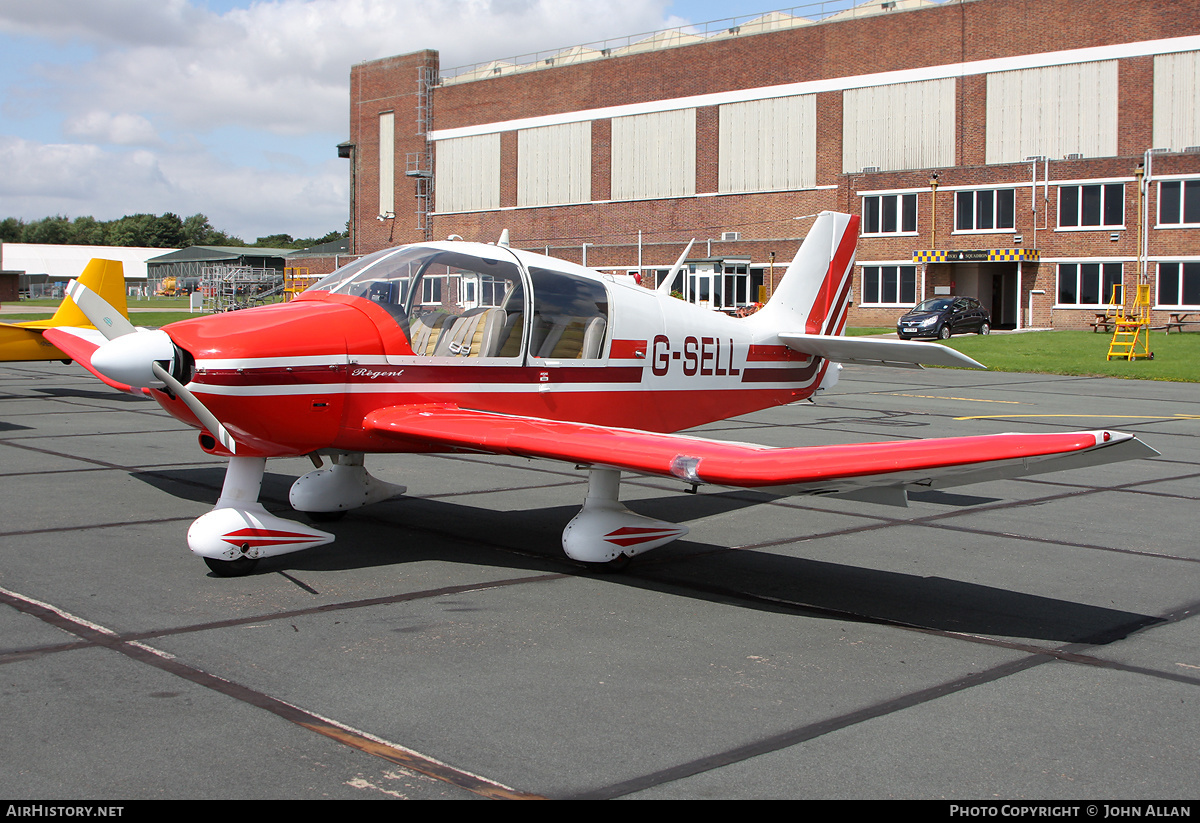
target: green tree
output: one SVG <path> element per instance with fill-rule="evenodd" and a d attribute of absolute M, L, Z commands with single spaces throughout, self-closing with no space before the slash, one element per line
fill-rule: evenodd
<path fill-rule="evenodd" d="M 23 220 L 13 217 L 8 217 L 0 221 L 0 242 L 5 242 L 16 243 L 21 242 L 26 224 Z"/>
<path fill-rule="evenodd" d="M 149 227 L 149 246 L 160 248 L 179 248 L 183 246 L 185 235 L 183 221 L 179 216 L 168 212 L 154 219 Z"/>
<path fill-rule="evenodd" d="M 71 243 L 79 245 L 91 245 L 95 246 L 108 245 L 106 224 L 89 215 L 75 218 L 71 225 Z"/>
<path fill-rule="evenodd" d="M 58 215 L 37 220 L 27 224 L 22 236 L 22 242 L 37 244 L 71 244 L 71 222 L 64 216 Z"/>
<path fill-rule="evenodd" d="M 293 248 L 295 242 L 292 236 L 288 234 L 275 234 L 263 237 L 259 237 L 253 245 L 256 247 L 267 248 Z"/>

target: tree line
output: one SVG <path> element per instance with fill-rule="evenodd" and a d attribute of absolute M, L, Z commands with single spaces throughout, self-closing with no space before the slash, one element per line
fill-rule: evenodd
<path fill-rule="evenodd" d="M 320 238 L 295 238 L 287 234 L 277 234 L 259 238 L 253 243 L 245 243 L 242 239 L 214 228 L 203 213 L 182 218 L 172 213 L 159 215 L 143 214 L 128 215 L 111 221 L 101 221 L 89 216 L 78 217 L 72 220 L 62 215 L 27 222 L 20 218 L 10 217 L 0 220 L 0 242 L 60 245 L 81 245 L 162 248 L 183 248 L 191 246 L 242 246 L 301 249 L 347 237 L 347 231 L 332 231 Z"/>

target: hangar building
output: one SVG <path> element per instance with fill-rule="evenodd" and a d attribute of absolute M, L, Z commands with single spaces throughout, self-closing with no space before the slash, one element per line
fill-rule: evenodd
<path fill-rule="evenodd" d="M 644 286 L 655 286 L 693 237 L 687 276 L 675 285 L 685 298 L 728 312 L 768 295 L 819 210 L 831 209 L 861 215 L 862 231 L 854 280 L 851 325 L 888 325 L 921 298 L 950 293 L 979 297 L 999 327 L 1089 328 L 1114 295 L 1130 304 L 1139 282 L 1149 285 L 1156 324 L 1200 308 L 1200 3 L 1159 0 L 875 0 L 853 7 L 830 2 L 445 70 L 432 50 L 356 64 L 351 71 L 350 139 L 337 148 L 351 162 L 351 254 L 428 238 L 494 241 L 507 228 L 513 244 L 616 272 L 639 272 Z"/>

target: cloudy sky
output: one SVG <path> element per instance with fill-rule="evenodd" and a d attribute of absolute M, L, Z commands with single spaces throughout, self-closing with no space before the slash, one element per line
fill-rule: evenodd
<path fill-rule="evenodd" d="M 0 216 L 31 220 L 53 215 L 107 220 L 134 213 L 206 214 L 215 227 L 249 241 L 276 232 L 311 238 L 345 226 L 348 208 L 348 166 L 336 156 L 336 144 L 348 138 L 349 68 L 357 62 L 428 48 L 438 49 L 445 68 L 680 25 L 760 12 L 790 4 L 761 0 L 272 0 L 0 0 Z"/>

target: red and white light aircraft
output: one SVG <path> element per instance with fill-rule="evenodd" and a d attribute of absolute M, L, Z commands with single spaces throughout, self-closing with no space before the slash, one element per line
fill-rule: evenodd
<path fill-rule="evenodd" d="M 369 254 L 323 279 L 292 302 L 176 322 L 156 331 L 137 330 L 92 290 L 73 282 L 69 294 L 108 339 L 100 345 L 69 328 L 45 332 L 55 344 L 109 383 L 149 394 L 174 416 L 200 429 L 200 447 L 230 459 L 217 507 L 192 523 L 188 546 L 219 575 L 247 574 L 260 559 L 330 542 L 334 535 L 269 513 L 257 502 L 267 457 L 308 455 L 319 468 L 296 480 L 289 494 L 292 507 L 322 520 L 405 492 L 368 474 L 363 454 L 466 451 L 562 460 L 589 469 L 587 499 L 562 536 L 565 553 L 581 563 L 616 564 L 687 534 L 687 528 L 630 513 L 617 500 L 621 471 L 679 479 L 685 484 L 764 488 L 790 493 L 833 494 L 903 505 L 908 491 L 1095 465 L 1157 454 L 1130 435 L 1104 431 L 999 435 L 800 448 L 769 448 L 668 433 L 810 396 L 836 383 L 840 363 L 980 365 L 940 344 L 843 337 L 859 223 L 855 216 L 825 212 L 820 215 L 769 302 L 750 318 L 728 317 L 673 298 L 667 292 L 684 258 L 657 292 L 600 272 L 507 246 L 456 241 L 412 245 Z"/>

